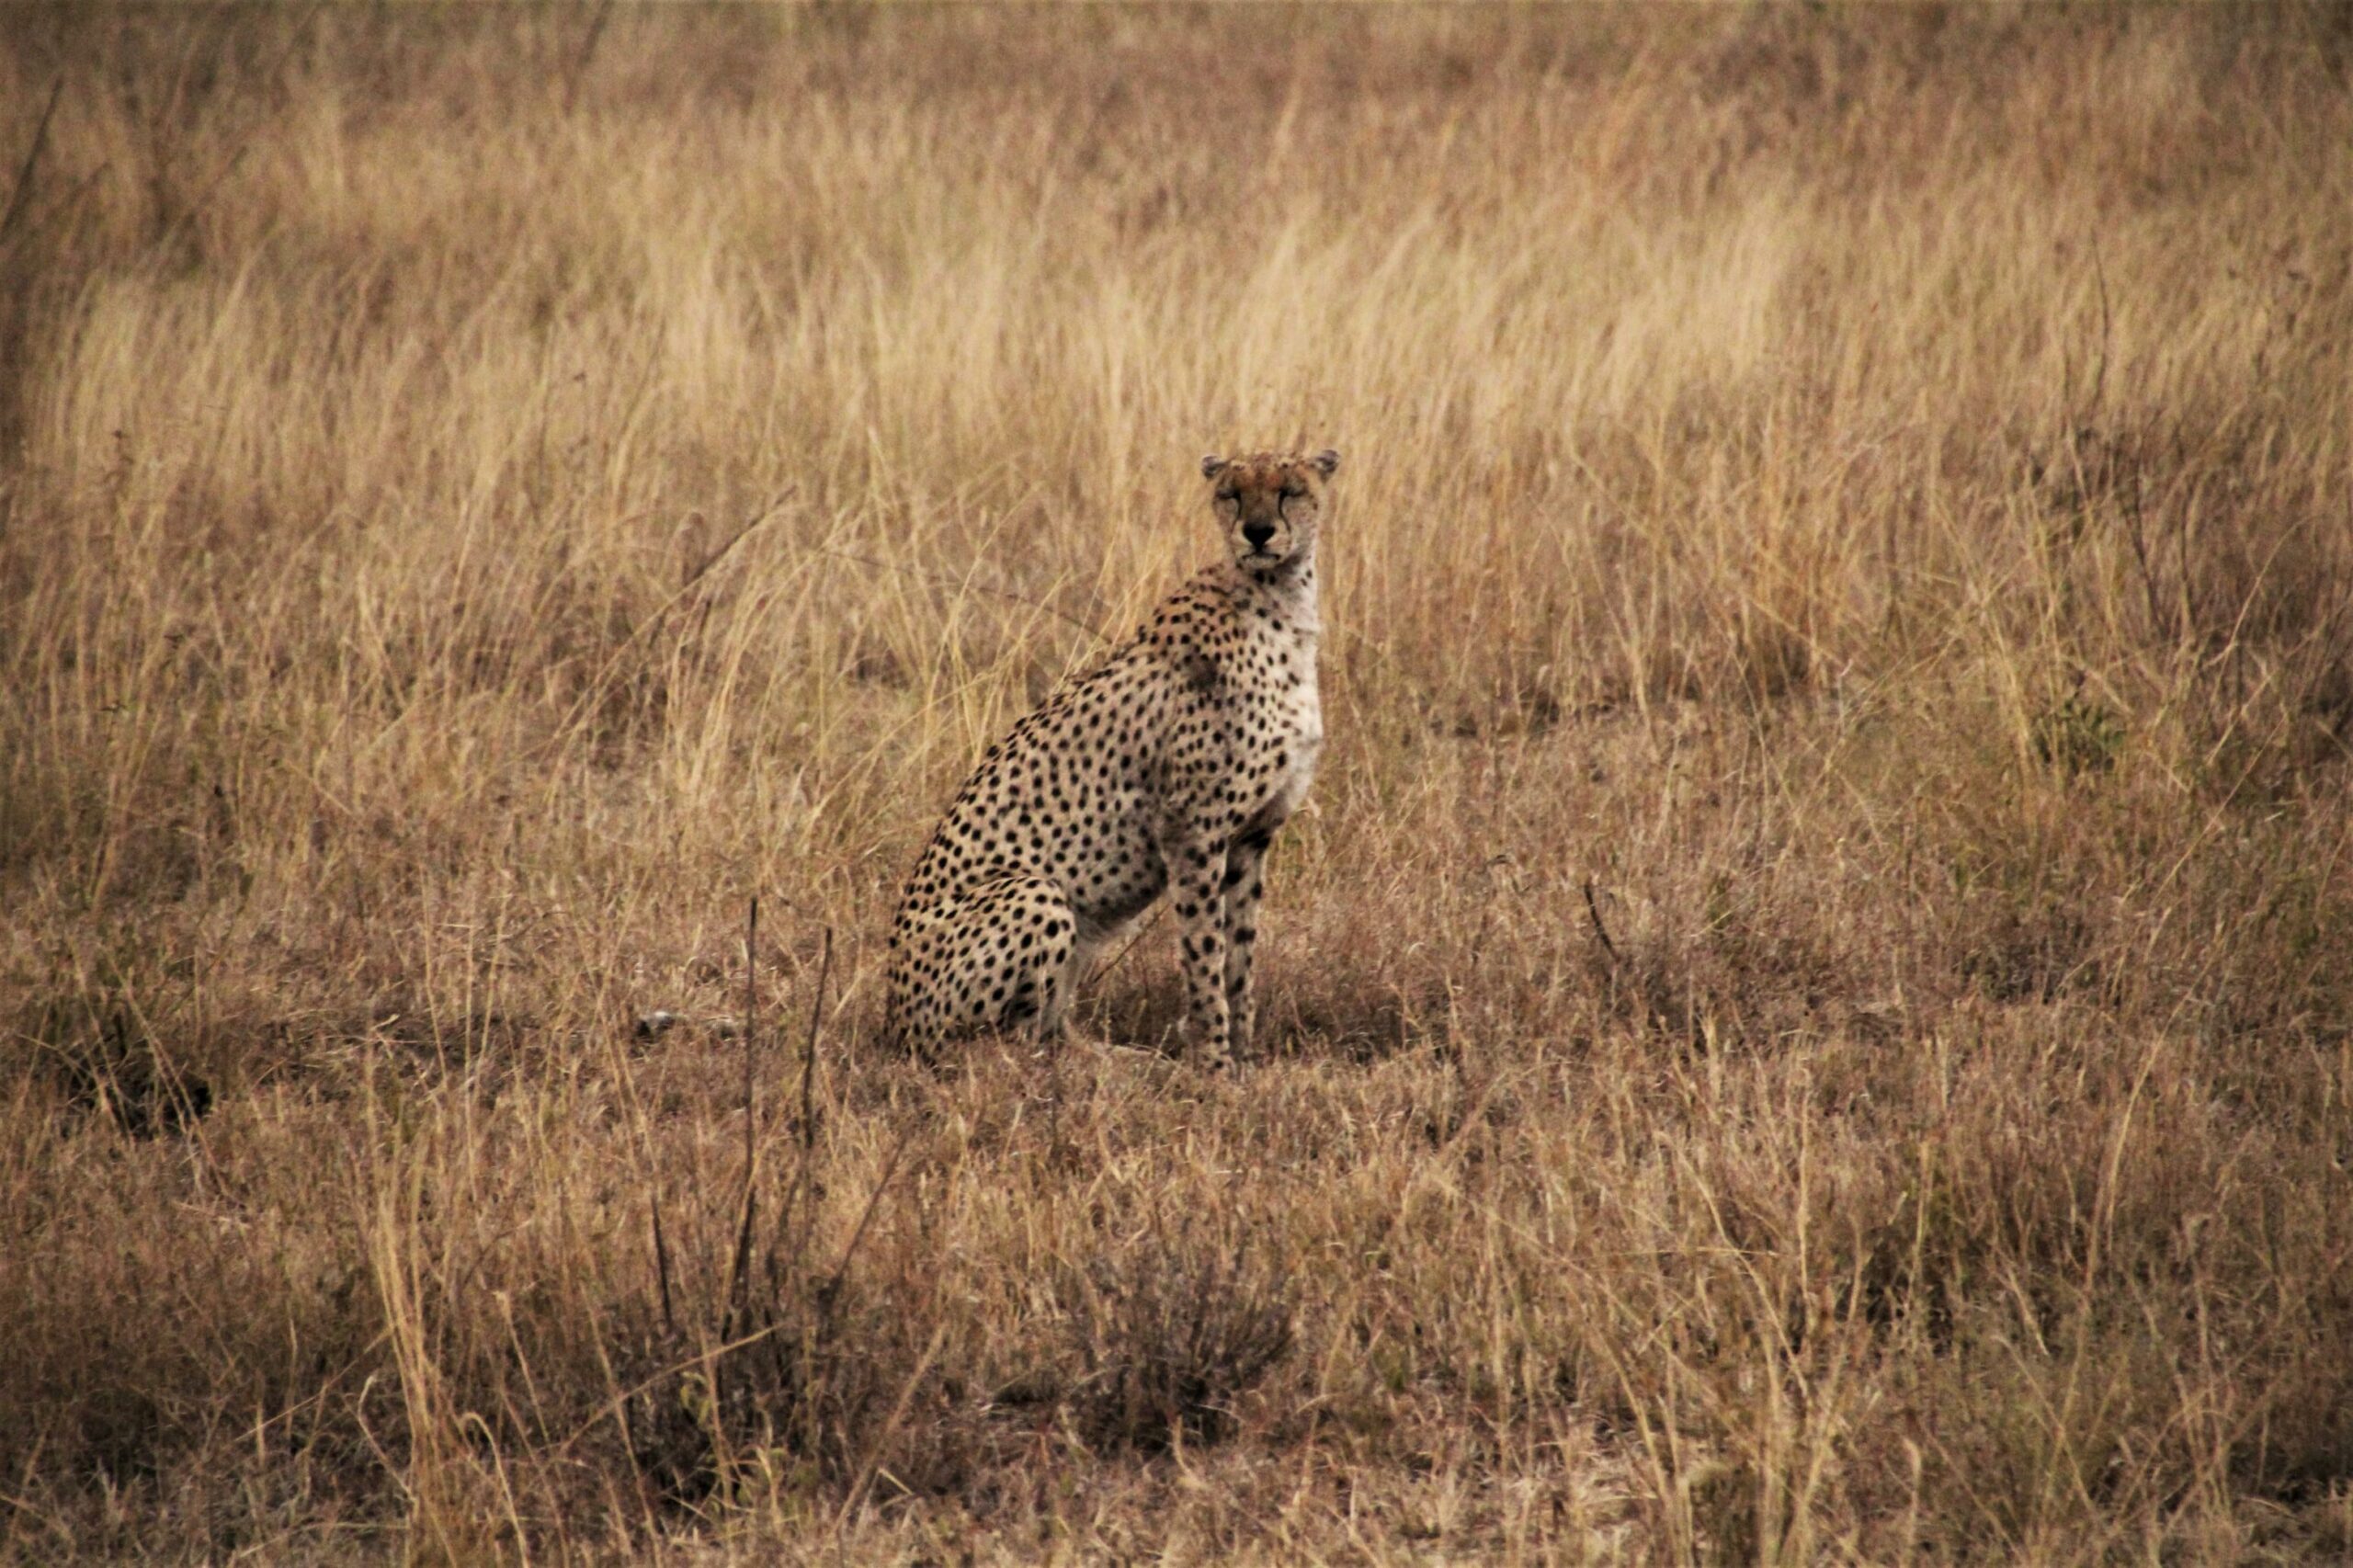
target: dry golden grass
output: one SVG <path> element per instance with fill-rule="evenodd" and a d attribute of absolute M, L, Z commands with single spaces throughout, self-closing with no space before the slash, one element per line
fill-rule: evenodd
<path fill-rule="evenodd" d="M 2228 1561 L 2353 1552 L 2353 33 L 2339 10 L 414 11 L 13 11 L 0 40 L 0 1554 L 21 1560 L 1089 1560 Z M 1219 1079 L 1148 1051 L 1044 1063 L 995 1041 L 935 1075 L 877 1049 L 880 932 L 921 834 L 985 741 L 1211 549 L 1197 454 L 1300 438 L 1347 454 L 1329 551 L 1326 771 L 1276 857 L 1263 983 L 1274 1059 Z M 1151 1047 L 1176 1011 L 1164 931 L 1101 981 L 1093 1028 Z"/>

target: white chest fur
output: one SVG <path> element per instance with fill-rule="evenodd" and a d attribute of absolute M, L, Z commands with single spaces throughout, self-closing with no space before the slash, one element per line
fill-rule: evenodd
<path fill-rule="evenodd" d="M 1261 817 L 1268 828 L 1284 822 L 1305 798 L 1314 774 L 1324 739 L 1318 674 L 1319 625 L 1311 580 L 1306 592 L 1281 605 L 1276 619 L 1273 684 L 1270 695 L 1272 740 L 1279 760 Z"/>
<path fill-rule="evenodd" d="M 1285 695 L 1282 728 L 1288 742 L 1284 765 L 1278 777 L 1274 806 L 1275 821 L 1286 820 L 1303 800 L 1313 780 L 1324 740 L 1314 644 L 1307 641 L 1296 655 L 1300 684 Z"/>

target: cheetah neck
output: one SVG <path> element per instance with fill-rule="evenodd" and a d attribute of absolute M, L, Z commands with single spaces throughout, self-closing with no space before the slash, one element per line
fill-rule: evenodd
<path fill-rule="evenodd" d="M 1237 567 L 1233 570 L 1246 594 L 1268 605 L 1279 618 L 1311 642 L 1321 632 L 1320 600 L 1315 562 L 1312 553 L 1305 553 L 1284 562 L 1282 566 L 1270 573 L 1252 573 Z"/>

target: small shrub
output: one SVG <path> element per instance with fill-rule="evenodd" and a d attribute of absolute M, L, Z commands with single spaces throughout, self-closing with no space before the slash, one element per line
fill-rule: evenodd
<path fill-rule="evenodd" d="M 1077 1347 L 1086 1370 L 1074 1393 L 1076 1427 L 1093 1446 L 1156 1451 L 1169 1447 L 1178 1433 L 1195 1440 L 1217 1442 L 1235 1430 L 1234 1400 L 1259 1381 L 1287 1353 L 1293 1341 L 1293 1311 L 1276 1267 L 1240 1241 L 1229 1246 L 1198 1238 L 1188 1225 L 1171 1236 L 1150 1237 L 1126 1257 L 1099 1259 L 1067 1281 Z"/>
<path fill-rule="evenodd" d="M 2071 778 L 2112 770 L 2121 754 L 2128 735 L 2121 717 L 2111 709 L 2078 690 L 2036 715 L 2029 729 L 2036 757 L 2044 765 Z"/>

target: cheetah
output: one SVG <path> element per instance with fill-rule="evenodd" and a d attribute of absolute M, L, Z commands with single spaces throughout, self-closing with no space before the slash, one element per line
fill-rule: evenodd
<path fill-rule="evenodd" d="M 1312 456 L 1273 452 L 1201 460 L 1226 556 L 1191 578 L 1103 662 L 1069 679 L 987 752 L 928 841 L 907 883 L 890 939 L 887 1029 L 902 1045 L 930 1060 L 940 1041 L 974 1031 L 1025 1028 L 1046 1041 L 1065 1040 L 1074 990 L 1097 953 L 1120 938 L 1165 891 L 1176 915 L 1187 988 L 1186 1042 L 1197 1061 L 1216 1067 L 1251 1052 L 1254 1016 L 1250 978 L 1268 843 L 1306 796 L 1324 739 L 1316 661 L 1321 627 L 1315 560 L 1317 527 L 1339 454 L 1327 449 Z"/>

